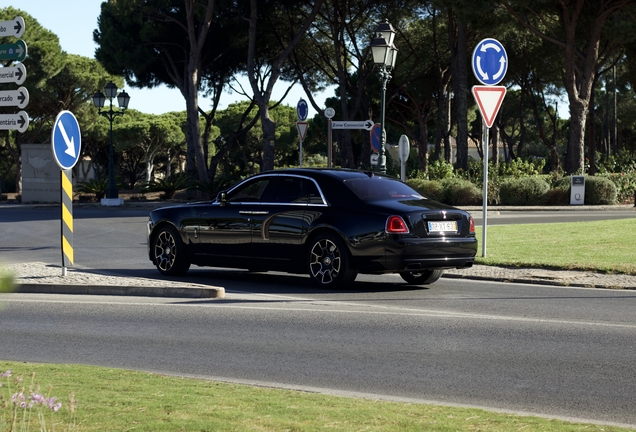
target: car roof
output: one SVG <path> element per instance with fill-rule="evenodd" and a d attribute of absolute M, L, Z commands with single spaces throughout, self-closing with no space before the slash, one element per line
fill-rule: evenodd
<path fill-rule="evenodd" d="M 327 177 L 341 180 L 339 181 L 358 178 L 385 177 L 393 179 L 395 178 L 370 171 L 363 171 L 351 169 L 339 168 L 289 168 L 287 169 L 282 169 L 262 172 L 256 175 L 286 174 L 301 175 L 314 178 Z"/>

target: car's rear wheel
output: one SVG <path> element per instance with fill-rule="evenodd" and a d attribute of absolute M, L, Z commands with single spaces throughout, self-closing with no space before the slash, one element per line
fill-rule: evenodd
<path fill-rule="evenodd" d="M 444 272 L 443 270 L 423 270 L 425 271 L 413 272 L 401 272 L 400 275 L 408 284 L 415 285 L 422 285 L 431 284 L 435 282 L 440 279 Z"/>
<path fill-rule="evenodd" d="M 188 271 L 190 264 L 182 241 L 176 230 L 171 226 L 166 225 L 160 228 L 154 238 L 153 245 L 153 255 L 155 264 L 159 272 L 164 275 L 172 276 L 183 275 Z"/>
<path fill-rule="evenodd" d="M 349 252 L 342 240 L 332 233 L 322 233 L 317 236 L 309 243 L 308 260 L 309 275 L 313 283 L 319 286 L 329 288 L 341 287 L 349 283 L 353 282 L 357 275 L 357 269 L 353 268 Z"/>

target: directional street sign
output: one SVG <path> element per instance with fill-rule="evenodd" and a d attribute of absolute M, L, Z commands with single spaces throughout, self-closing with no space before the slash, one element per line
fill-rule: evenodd
<path fill-rule="evenodd" d="M 298 103 L 296 108 L 297 114 L 299 121 L 303 122 L 307 119 L 308 115 L 308 106 L 307 102 L 303 99 L 301 98 Z"/>
<path fill-rule="evenodd" d="M 371 120 L 367 120 L 363 121 L 332 121 L 332 129 L 364 129 L 370 131 L 373 127 L 375 123 Z"/>
<path fill-rule="evenodd" d="M 299 136 L 301 141 L 305 141 L 306 134 L 308 127 L 308 123 L 303 121 L 299 121 L 296 123 L 299 134 Z"/>
<path fill-rule="evenodd" d="M 0 83 L 15 83 L 19 85 L 23 84 L 26 78 L 26 67 L 22 63 L 18 63 L 14 66 L 8 67 L 4 67 L 0 68 Z"/>
<path fill-rule="evenodd" d="M 29 101 L 29 92 L 25 87 L 21 87 L 16 90 L 10 90 L 0 91 L 0 106 L 7 106 L 9 107 L 16 106 L 19 108 L 25 108 Z"/>
<path fill-rule="evenodd" d="M 28 128 L 29 124 L 29 116 L 25 111 L 21 111 L 16 114 L 4 114 L 0 115 L 0 130 L 17 130 L 22 133 L 26 132 Z"/>
<path fill-rule="evenodd" d="M 73 168 L 79 159 L 81 147 L 81 135 L 79 125 L 76 118 L 72 112 L 64 110 L 59 113 L 55 121 L 51 136 L 53 154 L 57 163 L 63 171 Z"/>
<path fill-rule="evenodd" d="M 473 52 L 472 66 L 475 76 L 483 85 L 496 85 L 503 80 L 507 70 L 508 64 L 507 54 L 502 44 L 496 40 L 491 38 L 487 38 L 478 43 Z"/>
<path fill-rule="evenodd" d="M 0 60 L 12 60 L 21 62 L 26 58 L 27 52 L 27 46 L 25 42 L 19 39 L 16 43 L 4 44 L 0 44 Z"/>
<path fill-rule="evenodd" d="M 506 87 L 502 86 L 473 86 L 472 91 L 483 119 L 487 127 L 491 128 L 499 110 L 502 102 L 506 93 Z"/>
<path fill-rule="evenodd" d="M 19 38 L 23 35 L 25 28 L 25 23 L 23 17 L 18 16 L 14 20 L 4 21 L 0 21 L 0 37 L 15 37 Z"/>

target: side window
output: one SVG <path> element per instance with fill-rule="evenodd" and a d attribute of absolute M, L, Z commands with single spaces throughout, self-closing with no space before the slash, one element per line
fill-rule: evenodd
<path fill-rule="evenodd" d="M 312 204 L 324 204 L 323 200 L 320 193 L 318 189 L 313 181 L 305 181 L 308 191 L 308 195 L 309 203 Z"/>
<path fill-rule="evenodd" d="M 229 194 L 227 198 L 227 202 L 259 202 L 271 179 L 267 178 L 248 182 L 240 186 Z"/>
<path fill-rule="evenodd" d="M 290 177 L 286 178 L 281 178 L 275 185 L 268 201 L 275 203 L 307 203 L 307 194 L 306 190 L 303 186 L 304 180 L 296 177 Z"/>

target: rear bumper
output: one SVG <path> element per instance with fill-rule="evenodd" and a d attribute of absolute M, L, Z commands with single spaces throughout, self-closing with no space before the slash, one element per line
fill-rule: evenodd
<path fill-rule="evenodd" d="M 383 255 L 377 256 L 370 260 L 361 259 L 357 264 L 360 272 L 365 273 L 386 273 L 406 271 L 416 271 L 428 269 L 451 269 L 472 267 L 474 262 L 478 247 L 477 239 L 473 237 L 465 238 L 437 238 L 429 239 L 396 237 L 387 240 Z"/>

